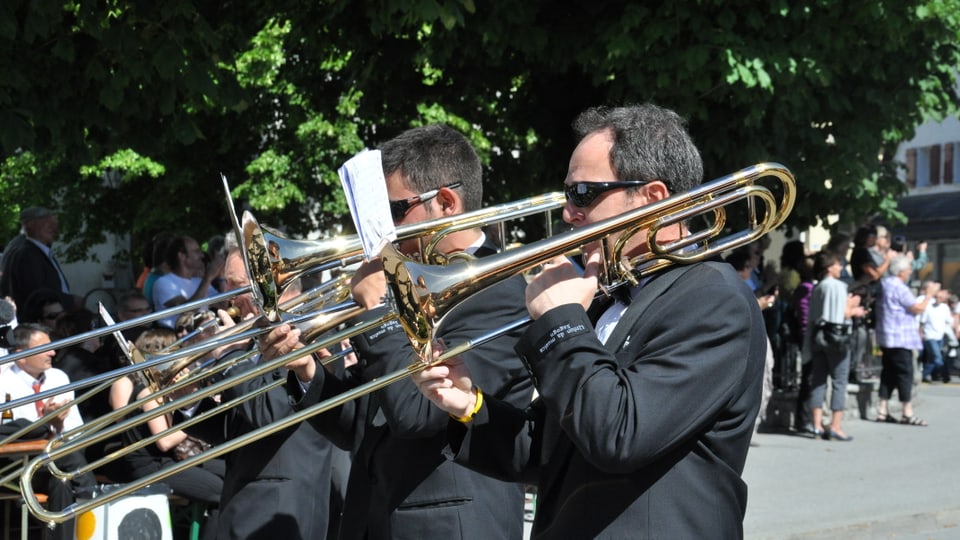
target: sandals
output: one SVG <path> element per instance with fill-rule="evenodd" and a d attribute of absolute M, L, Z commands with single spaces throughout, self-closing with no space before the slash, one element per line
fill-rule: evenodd
<path fill-rule="evenodd" d="M 894 416 L 886 414 L 879 414 L 878 412 L 876 419 L 877 422 L 884 423 L 892 423 L 896 424 L 902 422 L 897 420 Z"/>
<path fill-rule="evenodd" d="M 915 426 L 919 426 L 924 427 L 929 425 L 926 421 L 915 416 L 908 417 L 904 415 L 900 421 L 901 424 Z"/>

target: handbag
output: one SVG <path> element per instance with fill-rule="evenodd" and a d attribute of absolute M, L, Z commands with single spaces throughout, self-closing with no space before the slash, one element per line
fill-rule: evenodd
<path fill-rule="evenodd" d="M 199 454 L 210 448 L 210 444 L 198 438 L 188 435 L 187 438 L 175 446 L 172 451 L 176 461 L 181 461 Z"/>
<path fill-rule="evenodd" d="M 832 323 L 821 320 L 816 323 L 814 338 L 814 344 L 821 349 L 826 349 L 838 351 L 845 351 L 849 348 L 852 334 L 852 325 L 848 324 L 844 324 Z"/>

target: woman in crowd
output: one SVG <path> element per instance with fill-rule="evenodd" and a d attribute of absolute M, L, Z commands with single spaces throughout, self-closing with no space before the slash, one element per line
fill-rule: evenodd
<path fill-rule="evenodd" d="M 815 255 L 814 272 L 819 281 L 813 290 L 809 306 L 808 323 L 804 351 L 809 356 L 811 364 L 811 392 L 809 404 L 812 420 L 814 435 L 830 440 L 851 441 L 852 437 L 846 434 L 841 426 L 844 411 L 849 369 L 849 338 L 852 328 L 849 318 L 861 315 L 863 310 L 859 305 L 859 297 L 848 295 L 846 283 L 839 279 L 842 269 L 839 257 L 832 252 L 822 252 Z M 822 421 L 823 405 L 828 374 L 832 380 L 830 407 L 832 411 L 829 429 L 825 431 Z"/>

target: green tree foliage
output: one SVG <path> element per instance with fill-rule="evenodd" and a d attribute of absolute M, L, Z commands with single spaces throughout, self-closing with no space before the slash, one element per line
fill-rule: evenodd
<path fill-rule="evenodd" d="M 790 223 L 802 227 L 834 212 L 853 222 L 875 213 L 896 216 L 894 197 L 901 191 L 890 156 L 923 118 L 954 113 L 958 38 L 958 0 L 785 1 L 687 0 L 676 2 L 474 2 L 470 0 L 301 1 L 196 3 L 181 0 L 153 3 L 124 0 L 11 0 L 0 3 L 0 210 L 6 238 L 15 232 L 18 208 L 32 204 L 56 205 L 76 259 L 105 232 L 133 232 L 136 240 L 164 228 L 184 231 L 202 239 L 229 226 L 219 181 L 221 171 L 230 179 L 235 197 L 262 221 L 301 235 L 348 221 L 335 170 L 351 155 L 414 125 L 442 121 L 462 129 L 477 145 L 487 169 L 486 199 L 494 204 L 559 187 L 573 143 L 569 123 L 585 107 L 651 101 L 683 113 L 704 155 L 708 177 L 716 177 L 760 161 L 778 161 L 790 167 L 800 182 L 800 197 Z"/>

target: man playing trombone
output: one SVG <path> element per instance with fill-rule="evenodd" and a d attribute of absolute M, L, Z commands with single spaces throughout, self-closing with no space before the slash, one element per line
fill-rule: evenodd
<path fill-rule="evenodd" d="M 488 393 L 469 359 L 448 361 L 413 376 L 422 393 L 451 416 L 447 433 L 456 460 L 495 477 L 537 482 L 539 494 L 533 538 L 741 538 L 747 491 L 741 475 L 760 401 L 766 343 L 763 322 L 754 296 L 728 265 L 710 262 L 671 269 L 640 280 L 621 301 L 594 301 L 602 255 L 597 248 L 587 250 L 586 269 L 582 274 L 565 258 L 552 259 L 526 289 L 526 305 L 533 322 L 515 346 L 536 379 L 540 398 L 527 408 L 505 403 Z M 702 180 L 702 161 L 678 114 L 654 105 L 588 110 L 573 124 L 580 139 L 571 157 L 564 187 L 567 198 L 563 219 L 576 228 L 616 216 L 696 187 Z M 631 258 L 647 250 L 646 229 L 630 238 L 623 254 Z M 659 243 L 679 238 L 686 230 L 679 223 L 654 233 Z"/>
<path fill-rule="evenodd" d="M 217 530 L 217 539 L 248 539 L 325 538 L 329 521 L 330 443 L 311 425 L 303 423 L 236 449 L 227 455 Z M 231 407 L 225 414 L 191 428 L 188 432 L 214 444 L 220 444 L 292 414 L 288 395 L 282 386 L 277 386 L 236 407 Z M 231 234 L 226 237 L 224 271 L 225 289 L 232 290 L 248 286 L 250 282 L 236 238 Z M 246 342 L 234 342 L 227 353 L 219 357 L 219 362 L 240 361 L 224 376 L 233 376 L 253 368 L 257 363 L 269 361 L 273 356 L 247 351 L 253 344 Z M 220 397 L 224 404 L 243 397 L 287 376 L 287 369 L 279 368 L 230 388 Z M 247 293 L 233 299 L 233 305 L 244 320 L 256 316 L 258 309 Z M 228 314 L 221 310 L 218 315 L 227 328 L 233 324 Z M 199 406 L 201 411 L 213 405 L 210 399 Z"/>
<path fill-rule="evenodd" d="M 402 380 L 356 402 L 314 417 L 311 422 L 338 444 L 354 450 L 339 538 L 385 539 L 390 538 L 521 538 L 523 533 L 523 491 L 520 485 L 494 480 L 447 460 L 442 453 L 447 444 L 446 427 L 448 416 L 431 405 L 409 380 Z M 482 200 L 480 159 L 465 137 L 448 126 L 436 125 L 410 129 L 380 147 L 392 215 L 398 226 L 479 210 Z M 295 394 L 301 384 L 305 391 L 294 407 L 301 409 L 419 360 L 401 326 L 393 320 L 351 340 L 360 362 L 339 377 L 305 359 L 312 372 L 287 386 Z M 526 406 L 532 398 L 532 383 L 512 349 L 519 332 L 511 332 L 463 355 L 487 392 L 516 407 Z M 522 297 L 525 280 L 519 276 L 501 282 L 468 301 L 457 317 L 445 324 L 439 336 L 450 343 L 460 343 L 524 315 Z M 364 316 L 375 319 L 385 312 L 386 283 L 380 260 L 361 265 L 352 282 L 353 299 L 370 310 Z M 448 235 L 437 246 L 443 254 L 464 253 L 481 257 L 496 250 L 478 227 Z M 284 354 L 299 346 L 299 332 L 287 326 L 274 331 L 260 346 L 266 355 Z M 416 239 L 400 243 L 401 252 L 417 256 L 420 248 Z M 354 424 L 360 424 L 361 434 L 350 430 Z"/>

